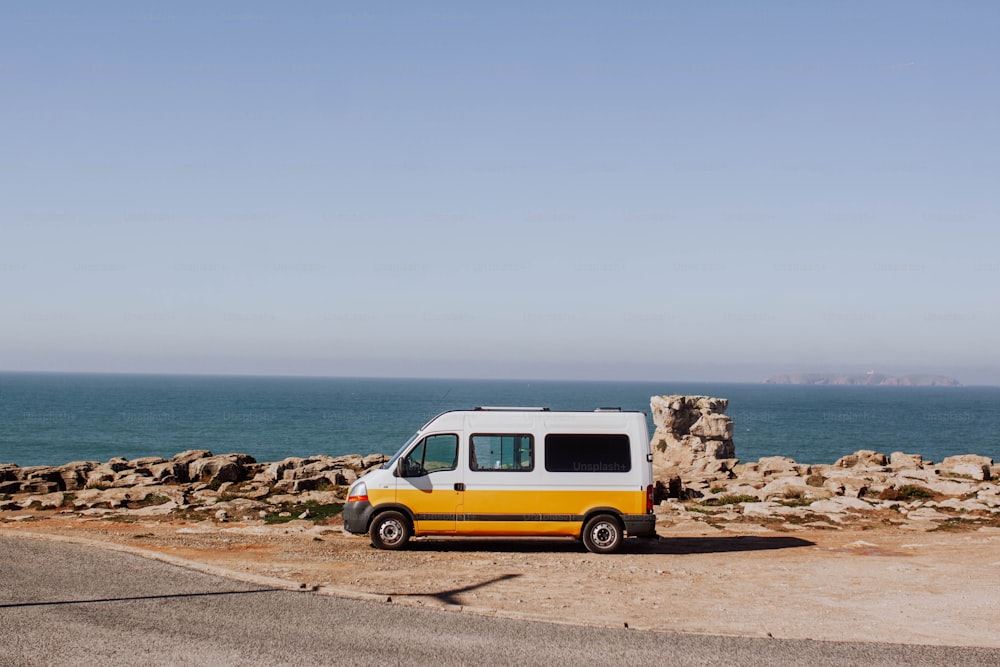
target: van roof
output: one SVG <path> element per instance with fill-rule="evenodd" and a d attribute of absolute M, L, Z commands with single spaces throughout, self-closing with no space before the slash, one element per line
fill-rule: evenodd
<path fill-rule="evenodd" d="M 500 411 L 549 412 L 552 410 L 548 407 L 492 406 L 476 406 L 473 411 Z M 600 407 L 593 410 L 593 412 L 624 412 L 621 407 Z M 571 411 L 575 413 L 580 411 Z"/>

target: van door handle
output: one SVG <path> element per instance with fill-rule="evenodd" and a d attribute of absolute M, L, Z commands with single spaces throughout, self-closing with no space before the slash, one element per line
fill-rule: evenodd
<path fill-rule="evenodd" d="M 454 489 L 457 491 L 464 491 L 465 489 L 465 484 L 460 482 L 454 484 Z"/>

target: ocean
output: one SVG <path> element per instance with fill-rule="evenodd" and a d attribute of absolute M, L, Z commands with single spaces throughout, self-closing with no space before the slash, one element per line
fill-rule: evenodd
<path fill-rule="evenodd" d="M 974 453 L 1000 460 L 1000 387 L 923 388 L 850 386 L 813 386 L 672 382 L 487 381 L 477 380 L 0 373 L 0 464 L 51 465 L 84 460 L 103 462 L 113 457 L 169 456 L 188 449 L 249 453 L 259 461 L 275 461 L 291 456 L 393 453 L 418 428 L 441 411 L 487 405 L 545 406 L 555 410 L 590 410 L 602 406 L 650 412 L 649 397 L 660 394 L 695 394 L 729 398 L 728 414 L 734 419 L 736 454 L 743 462 L 778 454 L 805 463 L 833 463 L 837 458 L 861 449 L 919 454 L 936 462 L 949 455 Z"/>

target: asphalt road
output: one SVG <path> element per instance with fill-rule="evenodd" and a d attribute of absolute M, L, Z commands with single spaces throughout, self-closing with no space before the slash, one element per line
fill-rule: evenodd
<path fill-rule="evenodd" d="M 387 603 L 347 600 L 312 593 L 273 589 L 212 576 L 129 554 L 67 543 L 0 535 L 0 665 L 353 665 L 449 665 L 454 664 L 587 665 L 973 665 L 1000 664 L 1000 650 L 687 635 L 542 623 L 418 609 Z"/>

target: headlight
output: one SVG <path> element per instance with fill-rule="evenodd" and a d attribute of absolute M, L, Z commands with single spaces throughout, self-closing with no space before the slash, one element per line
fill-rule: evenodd
<path fill-rule="evenodd" d="M 360 502 L 369 500 L 368 499 L 367 485 L 362 481 L 356 481 L 350 488 L 348 494 L 347 502 Z"/>

